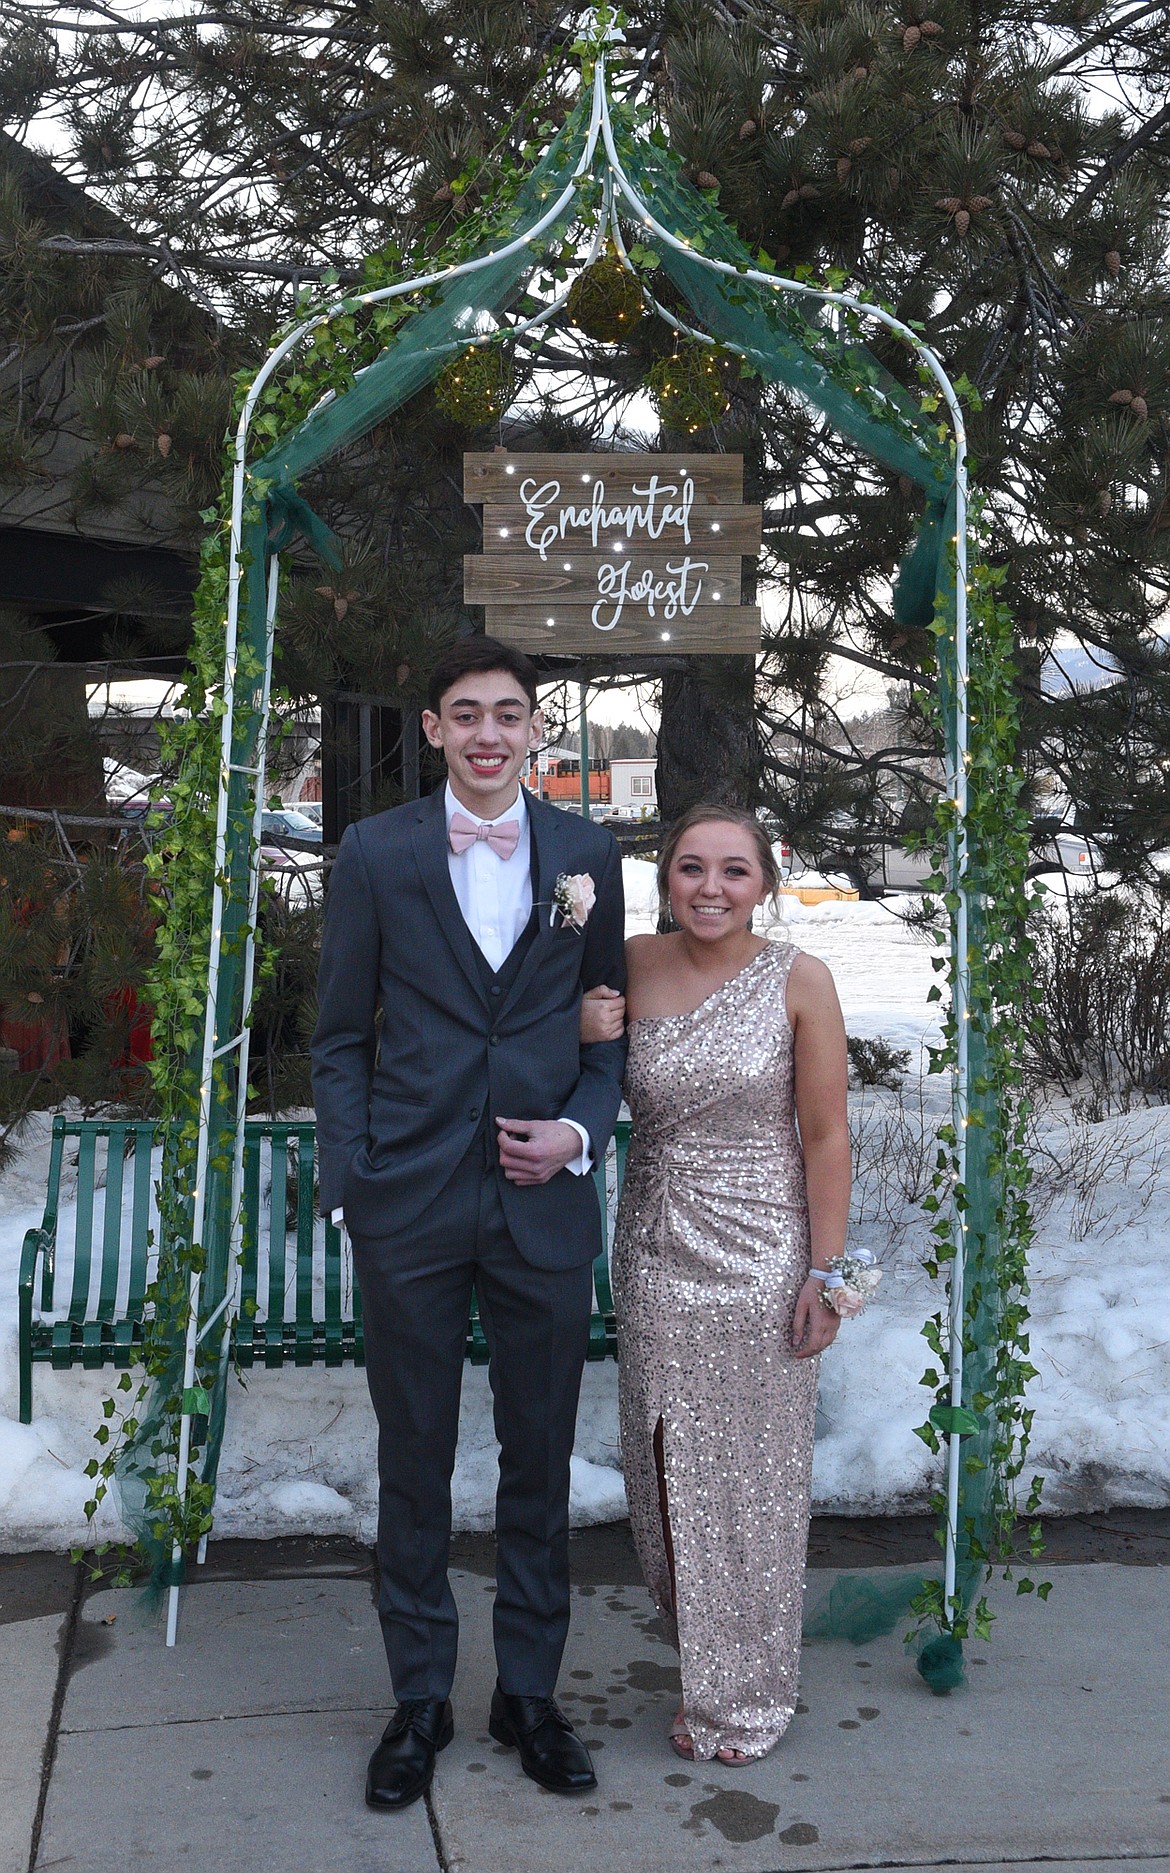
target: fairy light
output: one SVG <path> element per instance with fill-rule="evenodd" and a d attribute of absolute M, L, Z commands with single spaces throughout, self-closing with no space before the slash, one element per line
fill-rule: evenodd
<path fill-rule="evenodd" d="M 509 536 L 509 528 L 505 527 L 501 527 L 499 530 L 499 537 L 505 538 Z"/>
<path fill-rule="evenodd" d="M 555 618 L 550 616 L 546 620 L 546 626 L 551 627 L 555 626 Z"/>
<path fill-rule="evenodd" d="M 671 637 L 671 633 L 668 631 L 664 631 L 660 634 L 662 641 L 669 641 Z"/>
<path fill-rule="evenodd" d="M 563 569 L 567 572 L 571 572 L 572 568 L 571 562 L 563 562 Z"/>
<path fill-rule="evenodd" d="M 515 472 L 515 464 L 508 464 L 505 468 L 505 473 L 512 476 Z"/>

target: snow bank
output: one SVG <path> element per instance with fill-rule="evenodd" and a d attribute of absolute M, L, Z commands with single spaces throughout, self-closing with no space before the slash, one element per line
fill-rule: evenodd
<path fill-rule="evenodd" d="M 1045 1476 L 1047 1506 L 1065 1512 L 1170 1501 L 1170 1108 L 1114 1117 L 1090 1126 L 1059 1103 L 1036 1126 L 1038 1237 L 1033 1258 L 1034 1469 Z M 813 1495 L 821 1512 L 886 1513 L 924 1508 L 935 1479 L 934 1460 L 912 1433 L 928 1402 L 917 1381 L 929 1358 L 918 1329 L 938 1300 L 917 1262 L 926 1236 L 921 1214 L 905 1195 L 933 1156 L 929 1143 L 943 1087 L 928 1079 L 920 1095 L 912 1078 L 904 1102 L 877 1091 L 852 1096 L 862 1159 L 854 1237 L 880 1253 L 887 1279 L 861 1322 L 849 1323 L 823 1365 Z M 288 1368 L 254 1372 L 231 1395 L 216 1526 L 222 1536 L 340 1533 L 371 1539 L 376 1519 L 375 1438 L 362 1372 Z M 35 1369 L 33 1425 L 17 1424 L 16 1295 L 20 1248 L 25 1229 L 40 1221 L 47 1175 L 49 1119 L 39 1116 L 0 1193 L 0 1549 L 61 1548 L 85 1537 L 83 1506 L 91 1487 L 83 1474 L 110 1374 Z M 935 1028 L 930 945 L 898 920 L 899 900 L 807 906 L 786 900 L 783 933 L 833 968 L 851 1034 L 886 1037 L 911 1051 L 912 1075 Z M 574 1524 L 612 1520 L 625 1512 L 618 1446 L 615 1367 L 610 1363 L 586 1367 L 572 1480 Z M 459 1456 L 453 1488 L 456 1527 L 490 1527 L 497 1458 L 486 1371 L 469 1367 L 464 1374 Z M 653 928 L 653 866 L 625 860 L 631 931 Z"/>

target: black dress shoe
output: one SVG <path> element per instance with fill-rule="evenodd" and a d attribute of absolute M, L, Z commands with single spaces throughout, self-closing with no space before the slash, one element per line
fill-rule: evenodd
<path fill-rule="evenodd" d="M 505 1746 L 518 1748 L 523 1773 L 553 1792 L 574 1794 L 589 1791 L 598 1786 L 590 1754 L 552 1697 L 508 1696 L 497 1686 L 493 1693 L 488 1730 L 494 1739 Z"/>
<path fill-rule="evenodd" d="M 450 1700 L 406 1699 L 398 1704 L 369 1763 L 366 1784 L 366 1804 L 377 1809 L 400 1809 L 419 1799 L 431 1785 L 436 1753 L 452 1741 L 454 1727 Z"/>

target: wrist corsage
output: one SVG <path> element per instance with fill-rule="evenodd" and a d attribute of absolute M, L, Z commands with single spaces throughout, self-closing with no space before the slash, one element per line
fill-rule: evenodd
<path fill-rule="evenodd" d="M 824 1270 L 810 1268 L 810 1277 L 820 1282 L 822 1303 L 841 1318 L 854 1318 L 860 1313 L 882 1279 L 882 1272 L 875 1264 L 875 1258 L 869 1250 L 860 1249 L 835 1256 Z"/>

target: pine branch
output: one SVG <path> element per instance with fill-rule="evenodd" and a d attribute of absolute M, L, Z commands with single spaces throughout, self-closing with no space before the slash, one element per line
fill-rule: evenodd
<path fill-rule="evenodd" d="M 308 264 L 299 265 L 254 259 L 231 259 L 207 253 L 178 256 L 165 244 L 109 240 L 81 240 L 68 236 L 49 236 L 39 242 L 41 250 L 73 254 L 102 254 L 149 259 L 174 272 L 187 281 L 192 272 L 209 271 L 235 276 L 256 276 L 294 284 L 320 278 L 327 272 L 336 274 L 340 284 L 349 284 L 361 279 L 361 271 Z M 101 324 L 104 319 L 94 319 L 90 324 Z"/>
<path fill-rule="evenodd" d="M 1066 214 L 1070 221 L 1115 178 L 1134 155 L 1149 145 L 1170 122 L 1170 103 L 1167 103 L 1119 146 L 1105 161 L 1090 181 L 1073 200 Z"/>

